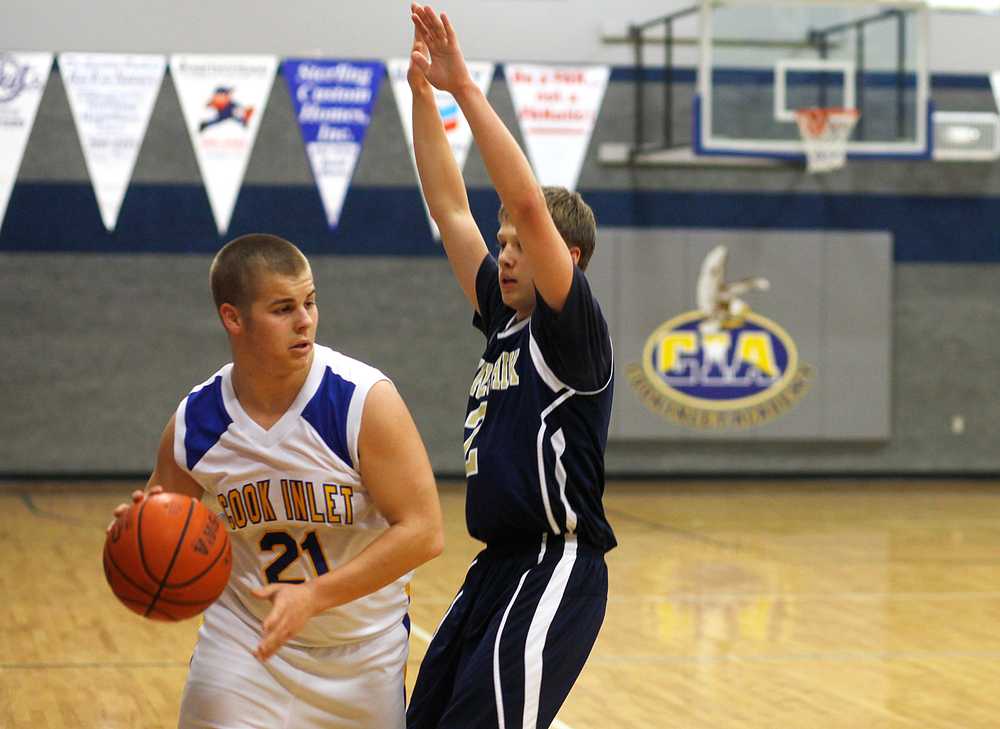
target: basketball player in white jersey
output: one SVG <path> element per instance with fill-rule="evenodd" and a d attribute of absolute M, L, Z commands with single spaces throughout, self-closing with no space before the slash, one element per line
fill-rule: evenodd
<path fill-rule="evenodd" d="M 232 539 L 233 571 L 225 593 L 205 613 L 184 692 L 179 723 L 180 729 L 317 728 L 398 729 L 404 726 L 404 676 L 409 625 L 405 587 L 412 569 L 440 553 L 443 543 L 440 508 L 429 460 L 409 412 L 393 385 L 376 369 L 314 342 L 319 315 L 309 262 L 294 245 L 276 236 L 257 234 L 239 237 L 222 248 L 211 265 L 211 286 L 219 316 L 229 338 L 233 360 L 185 396 L 165 428 L 147 491 L 133 493 L 134 503 L 161 490 L 207 498 L 220 507 Z"/>

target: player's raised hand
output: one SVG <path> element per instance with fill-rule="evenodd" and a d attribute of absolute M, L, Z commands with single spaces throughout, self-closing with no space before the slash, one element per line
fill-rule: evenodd
<path fill-rule="evenodd" d="M 315 596 L 311 584 L 307 582 L 302 584 L 271 584 L 251 591 L 254 596 L 272 601 L 272 608 L 262 624 L 263 638 L 254 653 L 255 657 L 262 662 L 267 660 L 285 643 L 300 632 L 308 620 L 317 613 Z"/>
<path fill-rule="evenodd" d="M 455 32 L 446 14 L 439 15 L 429 6 L 412 3 L 411 8 L 411 17 L 415 27 L 418 40 L 425 44 L 429 55 L 429 61 L 426 55 L 419 53 L 411 54 L 411 65 L 416 65 L 430 83 L 437 88 L 454 94 L 466 84 L 472 81 Z"/>
<path fill-rule="evenodd" d="M 430 68 L 430 55 L 426 43 L 422 37 L 420 27 L 414 24 L 414 39 L 410 57 L 410 64 L 407 74 L 407 80 L 412 90 L 416 91 L 430 86 L 423 69 Z"/>
<path fill-rule="evenodd" d="M 116 506 L 113 512 L 113 518 L 106 528 L 106 533 L 110 533 L 111 529 L 116 521 L 134 504 L 140 503 L 148 496 L 162 493 L 164 490 L 162 486 L 157 485 L 150 488 L 148 492 L 141 490 L 134 490 L 131 495 L 132 504 L 122 503 Z"/>

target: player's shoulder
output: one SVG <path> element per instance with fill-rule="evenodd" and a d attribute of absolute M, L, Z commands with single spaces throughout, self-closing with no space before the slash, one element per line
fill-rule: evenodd
<path fill-rule="evenodd" d="M 194 385 L 185 396 L 186 399 L 206 389 L 221 389 L 223 381 L 230 379 L 233 363 L 229 362 L 221 367 L 215 372 L 203 381 Z"/>
<path fill-rule="evenodd" d="M 217 443 L 234 420 L 226 404 L 226 387 L 231 375 L 232 363 L 228 363 L 216 371 L 213 375 L 194 387 L 181 400 L 173 416 L 174 438 L 174 461 L 190 473 L 204 455 Z"/>
<path fill-rule="evenodd" d="M 380 370 L 359 360 L 321 345 L 316 345 L 314 368 L 318 374 L 317 383 L 301 413 L 301 417 L 315 430 L 328 448 L 346 464 L 356 468 L 358 463 L 358 442 L 364 405 L 368 393 L 376 382 L 387 378 Z"/>
<path fill-rule="evenodd" d="M 231 376 L 232 362 L 222 366 L 208 378 L 192 387 L 181 399 L 175 414 L 175 419 L 179 414 L 189 419 L 195 416 L 217 420 L 230 420 L 224 403 L 225 399 L 225 386 Z"/>
<path fill-rule="evenodd" d="M 330 379 L 337 379 L 355 386 L 360 386 L 367 390 L 377 381 L 389 378 L 378 368 L 328 347 L 321 345 L 315 345 L 315 354 L 320 365 L 325 370 L 324 379 L 328 384 Z"/>

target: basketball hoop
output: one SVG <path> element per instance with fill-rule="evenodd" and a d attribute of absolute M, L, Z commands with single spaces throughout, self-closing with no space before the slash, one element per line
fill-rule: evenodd
<path fill-rule="evenodd" d="M 844 167 L 846 160 L 848 139 L 860 116 L 858 109 L 846 108 L 805 108 L 795 111 L 796 119 L 804 145 L 807 162 L 807 170 L 811 173 L 827 172 Z"/>

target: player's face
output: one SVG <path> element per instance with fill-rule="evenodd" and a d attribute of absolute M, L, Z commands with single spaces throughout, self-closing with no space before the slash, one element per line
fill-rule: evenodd
<path fill-rule="evenodd" d="M 256 283 L 256 296 L 251 306 L 246 328 L 247 343 L 258 358 L 265 359 L 277 369 L 295 370 L 310 367 L 319 315 L 316 300 L 316 293 L 311 271 L 308 267 L 300 274 L 289 276 L 271 273 L 261 274 Z"/>
<path fill-rule="evenodd" d="M 505 305 L 516 310 L 520 319 L 530 315 L 535 305 L 534 271 L 529 259 L 524 253 L 515 228 L 509 221 L 504 221 L 498 231 L 497 238 L 500 249 L 498 258 L 499 270 L 499 280 L 502 298 Z"/>

